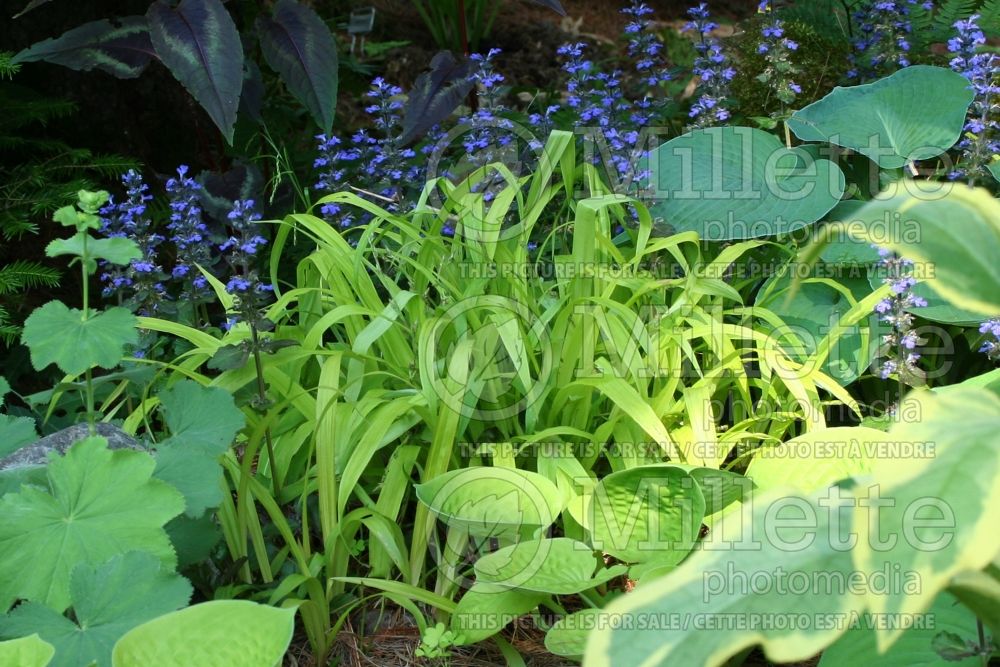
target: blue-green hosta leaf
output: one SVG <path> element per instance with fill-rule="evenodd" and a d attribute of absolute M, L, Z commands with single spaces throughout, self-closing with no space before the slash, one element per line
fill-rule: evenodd
<path fill-rule="evenodd" d="M 157 54 L 175 77 L 201 105 L 229 142 L 232 141 L 243 80 L 244 53 L 238 30 L 221 0 L 182 0 L 176 8 L 162 0 L 158 0 L 148 8 L 146 16 L 153 45 Z"/>
<path fill-rule="evenodd" d="M 627 568 L 621 564 L 605 569 L 604 563 L 588 545 L 568 538 L 524 540 L 483 556 L 475 564 L 477 583 L 492 584 L 501 587 L 559 595 L 572 595 L 590 589 L 626 573 Z"/>
<path fill-rule="evenodd" d="M 557 487 L 545 477 L 534 472 L 498 467 L 475 467 L 452 471 L 436 477 L 426 483 L 415 486 L 418 499 L 427 506 L 444 522 L 451 526 L 459 526 L 480 537 L 510 536 L 543 528 L 553 523 L 563 508 L 563 497 Z"/>
<path fill-rule="evenodd" d="M 993 161 L 988 167 L 990 172 L 997 181 L 1000 181 L 1000 161 Z"/>
<path fill-rule="evenodd" d="M 229 667 L 275 667 L 279 665 L 292 638 L 295 610 L 270 607 L 247 601 L 226 600 L 203 603 L 159 617 L 130 631 L 114 646 L 112 667 Z"/>
<path fill-rule="evenodd" d="M 849 588 L 845 595 L 788 595 L 789 573 L 803 573 L 809 581 L 847 581 L 855 572 L 849 549 L 844 549 L 843 519 L 852 506 L 852 498 L 822 496 L 826 505 L 820 506 L 820 495 L 803 495 L 784 489 L 757 495 L 738 512 L 727 512 L 710 532 L 705 545 L 672 572 L 612 601 L 605 610 L 606 618 L 594 620 L 584 656 L 583 667 L 697 665 L 712 667 L 725 664 L 728 658 L 753 645 L 761 644 L 769 660 L 782 663 L 809 659 L 835 640 L 845 630 L 825 619 L 850 617 L 863 612 L 865 597 Z M 727 619 L 737 619 L 747 625 L 705 626 Z M 752 579 L 758 582 L 752 590 L 740 583 Z"/>
<path fill-rule="evenodd" d="M 985 190 L 972 188 L 960 183 L 936 184 L 933 191 L 915 181 L 902 181 L 894 184 L 861 212 L 862 219 L 883 219 L 887 213 L 894 222 L 886 226 L 871 229 L 857 228 L 852 231 L 855 235 L 887 248 L 916 263 L 917 278 L 925 279 L 924 284 L 955 307 L 968 311 L 972 319 L 979 312 L 979 319 L 1000 315 L 1000 203 Z"/>
<path fill-rule="evenodd" d="M 605 477 L 596 485 L 587 502 L 584 520 L 594 548 L 629 563 L 636 563 L 654 560 L 666 564 L 677 564 L 688 554 L 697 540 L 706 510 L 706 501 L 701 487 L 688 472 L 677 466 L 649 465 L 616 472 Z"/>
<path fill-rule="evenodd" d="M 896 588 L 868 595 L 871 612 L 899 617 L 923 613 L 930 607 L 938 592 L 947 587 L 954 576 L 965 571 L 978 571 L 989 565 L 1000 549 L 1000 458 L 997 452 L 996 435 L 1000 428 L 1000 397 L 984 388 L 964 388 L 945 393 L 914 391 L 901 402 L 899 415 L 919 415 L 918 419 L 898 423 L 888 433 L 894 441 L 932 443 L 934 448 L 923 456 L 874 459 L 871 477 L 879 483 L 877 499 L 860 505 L 855 511 L 855 525 L 868 527 L 869 537 L 859 539 L 853 555 L 860 571 L 870 573 L 895 570 L 915 574 L 920 584 L 918 592 Z M 878 628 L 877 639 L 879 650 L 884 650 L 902 634 L 902 627 Z M 874 486 L 868 493 L 874 497 Z"/>
<path fill-rule="evenodd" d="M 548 597 L 546 594 L 476 582 L 460 599 L 456 608 L 451 614 L 451 630 L 465 637 L 466 644 L 478 643 L 496 634 L 512 621 L 536 608 L 540 603 Z"/>
<path fill-rule="evenodd" d="M 837 667 L 870 663 L 875 659 L 880 667 L 972 667 L 982 664 L 978 658 L 969 658 L 952 662 L 943 658 L 934 650 L 934 640 L 941 632 L 949 632 L 968 639 L 977 638 L 976 616 L 960 604 L 951 595 L 940 594 L 925 617 L 926 622 L 907 630 L 887 652 L 879 654 L 873 629 L 879 620 L 868 615 L 859 618 L 856 624 L 824 652 L 819 663 L 819 667 Z"/>
<path fill-rule="evenodd" d="M 947 69 L 929 66 L 911 66 L 903 69 L 886 78 L 867 84 L 845 88 L 839 87 L 822 99 L 794 113 L 788 123 L 789 128 L 801 139 L 808 142 L 827 142 L 862 153 L 884 168 L 900 168 L 908 162 L 936 157 L 951 148 L 960 138 L 973 95 L 966 78 Z"/>
<path fill-rule="evenodd" d="M 842 267 L 869 267 L 878 263 L 880 259 L 877 249 L 869 242 L 854 238 L 844 231 L 833 236 L 823 248 L 820 259 L 827 264 Z M 858 200 L 845 200 L 838 204 L 826 217 L 823 221 L 833 224 L 839 223 L 843 225 L 860 225 L 867 224 L 858 217 L 858 213 L 865 207 L 866 202 Z M 862 274 L 855 277 L 863 277 Z"/>
<path fill-rule="evenodd" d="M 62 457 L 54 458 L 47 467 L 48 488 L 25 487 L 18 493 L 11 493 L 0 498 L 0 514 L 5 518 L 0 524 L 0 608 L 7 609 L 13 600 L 20 599 L 42 603 L 62 612 L 70 603 L 70 572 L 80 564 L 95 565 L 132 550 L 151 552 L 167 567 L 174 567 L 175 555 L 162 525 L 183 511 L 183 496 L 165 483 L 151 478 L 155 465 L 153 458 L 145 453 L 128 450 L 110 451 L 104 438 L 94 437 L 77 443 Z"/>
<path fill-rule="evenodd" d="M 185 380 L 160 393 L 160 399 L 171 436 L 156 446 L 157 467 L 154 476 L 171 484 L 185 495 L 185 514 L 192 518 L 201 516 L 206 509 L 219 506 L 223 495 L 222 472 L 218 459 L 228 450 L 236 435 L 245 423 L 245 416 L 236 406 L 232 396 L 222 388 L 204 387 L 190 380 Z"/>
<path fill-rule="evenodd" d="M 261 15 L 258 19 L 257 25 L 262 51 L 269 65 L 279 73 L 290 91 L 306 108 L 323 131 L 330 132 L 333 123 L 336 105 L 338 82 L 338 61 L 336 44 L 333 36 L 323 21 L 312 9 L 292 0 L 278 0 L 270 17 Z"/>
<path fill-rule="evenodd" d="M 0 376 L 0 406 L 4 405 L 5 398 L 8 393 L 12 390 L 9 384 L 3 376 Z"/>
<path fill-rule="evenodd" d="M 35 633 L 29 636 L 9 641 L 0 642 L 0 664 L 22 667 L 48 667 L 55 651 L 54 647 L 44 641 Z"/>
<path fill-rule="evenodd" d="M 90 22 L 68 31 L 59 37 L 43 40 L 19 52 L 13 59 L 14 63 L 45 61 L 82 71 L 98 69 L 120 78 L 135 78 L 144 70 L 154 54 L 145 17 L 139 16 L 119 18 L 113 23 L 106 19 Z"/>
<path fill-rule="evenodd" d="M 650 157 L 652 191 L 649 211 L 677 232 L 695 231 L 705 240 L 747 239 L 785 234 L 819 221 L 839 202 L 844 192 L 845 180 L 842 172 L 832 161 L 817 158 L 804 149 L 788 149 L 771 133 L 747 127 L 720 127 L 694 131 L 663 144 Z"/>
<path fill-rule="evenodd" d="M 757 300 L 756 305 L 771 311 L 787 326 L 770 331 L 775 343 L 780 345 L 793 360 L 805 362 L 815 354 L 817 347 L 851 310 L 857 301 L 864 299 L 873 291 L 865 269 L 858 268 L 854 271 L 845 268 L 842 276 L 828 278 L 820 271 L 817 278 L 802 279 L 792 293 L 795 276 L 790 273 L 775 276 L 768 280 Z M 845 386 L 851 383 L 867 370 L 877 355 L 883 333 L 888 333 L 887 328 L 880 325 L 878 315 L 874 314 L 848 329 L 837 341 L 819 369 Z M 812 370 L 817 364 L 809 362 L 806 370 Z"/>
<path fill-rule="evenodd" d="M 81 258 L 84 254 L 84 243 L 86 239 L 86 255 L 92 259 L 102 259 L 113 264 L 122 265 L 127 265 L 133 260 L 142 258 L 142 253 L 135 241 L 127 238 L 95 238 L 84 232 L 80 232 L 72 237 L 65 239 L 57 239 L 49 243 L 46 249 L 46 256 L 51 257 L 70 255 Z"/>
<path fill-rule="evenodd" d="M 22 334 L 22 341 L 30 350 L 32 363 L 36 370 L 41 370 L 54 362 L 66 374 L 77 375 L 95 366 L 111 369 L 120 364 L 124 346 L 138 344 L 137 318 L 127 309 L 118 307 L 95 313 L 87 320 L 82 320 L 82 311 L 69 308 L 60 302 L 52 301 L 34 311 L 25 322 Z"/>
<path fill-rule="evenodd" d="M 17 636 L 36 632 L 57 650 L 50 667 L 89 667 L 93 662 L 99 667 L 111 667 L 111 652 L 117 640 L 134 627 L 187 605 L 193 589 L 184 577 L 163 568 L 159 559 L 145 552 L 130 552 L 95 567 L 82 565 L 72 571 L 70 587 L 74 621 L 41 603 L 31 602 L 21 604 L 0 621 L 0 636 Z"/>

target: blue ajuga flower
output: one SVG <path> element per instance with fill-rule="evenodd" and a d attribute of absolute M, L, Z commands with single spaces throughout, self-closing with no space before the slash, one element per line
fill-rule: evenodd
<path fill-rule="evenodd" d="M 273 290 L 272 286 L 260 280 L 257 268 L 260 259 L 259 252 L 267 243 L 267 239 L 260 235 L 258 223 L 262 216 L 256 211 L 254 200 L 237 200 L 228 215 L 228 219 L 231 233 L 227 240 L 219 246 L 232 272 L 226 283 L 226 291 L 234 297 L 234 310 L 237 314 L 231 314 L 227 320 L 228 328 L 237 320 L 256 322 L 260 315 L 260 309 L 265 304 L 267 297 Z"/>
<path fill-rule="evenodd" d="M 318 143 L 318 156 L 314 161 L 314 166 L 318 171 L 318 179 L 312 189 L 321 196 L 347 189 L 352 184 L 361 196 L 376 199 L 380 205 L 391 211 L 401 210 L 410 184 L 423 182 L 424 169 L 413 149 L 400 147 L 398 141 L 401 129 L 402 90 L 377 76 L 366 94 L 370 104 L 364 110 L 373 119 L 374 131 L 363 129 L 354 133 L 347 142 L 338 137 L 321 134 L 315 137 Z M 359 214 L 335 204 L 328 203 L 321 206 L 321 216 L 345 230 L 370 222 L 370 214 Z"/>
<path fill-rule="evenodd" d="M 605 166 L 615 190 L 628 190 L 643 179 L 647 172 L 636 173 L 635 167 L 644 155 L 640 141 L 643 137 L 641 129 L 648 126 L 653 115 L 651 97 L 646 97 L 638 102 L 632 102 L 623 89 L 621 72 L 616 70 L 609 73 L 598 70 L 592 61 L 585 58 L 585 43 L 567 43 L 558 48 L 558 54 L 564 58 L 563 68 L 569 75 L 566 104 L 576 117 L 575 125 L 583 131 L 585 153 L 590 164 Z"/>
<path fill-rule="evenodd" d="M 100 211 L 102 218 L 102 232 L 109 237 L 120 237 L 132 239 L 140 249 L 141 257 L 131 261 L 127 268 L 103 263 L 101 277 L 105 285 L 103 292 L 104 297 L 119 296 L 125 305 L 142 315 L 152 316 L 167 297 L 163 282 L 166 276 L 157 261 L 157 248 L 164 240 L 163 236 L 154 232 L 151 219 L 146 215 L 147 203 L 153 199 L 140 174 L 134 170 L 129 170 L 120 179 L 126 191 L 126 199 L 117 205 L 112 199 Z"/>
<path fill-rule="evenodd" d="M 670 80 L 671 76 L 666 67 L 663 55 L 664 45 L 653 33 L 649 17 L 654 11 L 645 3 L 638 0 L 631 0 L 630 5 L 620 11 L 630 18 L 625 28 L 625 33 L 628 39 L 628 55 L 634 60 L 636 71 L 643 77 L 645 84 L 651 88 L 656 88 L 662 83 Z M 646 98 L 651 96 L 648 92 Z"/>
<path fill-rule="evenodd" d="M 910 18 L 912 8 L 919 5 L 928 10 L 932 9 L 932 3 L 918 0 L 866 0 L 858 5 L 857 9 L 852 13 L 855 29 L 850 58 L 851 67 L 848 73 L 848 79 L 865 81 L 885 76 L 896 70 L 910 65 L 912 24 Z"/>
<path fill-rule="evenodd" d="M 801 91 L 801 86 L 793 79 L 799 71 L 793 62 L 793 54 L 798 48 L 798 43 L 787 37 L 783 21 L 777 18 L 766 20 L 761 29 L 762 38 L 757 51 L 765 56 L 766 66 L 763 72 L 758 76 L 758 80 L 768 85 L 775 97 L 786 105 L 791 104 Z M 764 14 L 770 14 L 772 10 L 770 0 L 759 2 L 758 11 Z"/>
<path fill-rule="evenodd" d="M 213 295 L 207 281 L 199 270 L 198 266 L 209 269 L 214 261 L 207 226 L 203 220 L 200 199 L 201 186 L 192 178 L 188 176 L 189 169 L 185 164 L 177 168 L 177 177 L 168 179 L 166 185 L 171 213 L 167 228 L 171 233 L 170 239 L 177 247 L 177 262 L 170 275 L 183 283 L 181 299 L 194 302 L 203 302 L 211 300 Z"/>
<path fill-rule="evenodd" d="M 691 20 L 683 27 L 683 32 L 695 34 L 697 38 L 695 45 L 697 54 L 692 71 L 701 80 L 696 92 L 697 98 L 692 107 L 689 115 L 692 120 L 689 129 L 707 127 L 728 120 L 731 114 L 728 108 L 730 84 L 736 74 L 736 70 L 729 64 L 720 41 L 711 35 L 719 25 L 711 20 L 707 4 L 703 2 L 687 11 Z"/>
<path fill-rule="evenodd" d="M 914 318 L 908 311 L 913 308 L 926 307 L 927 301 L 911 292 L 917 281 L 912 274 L 913 262 L 897 256 L 883 248 L 877 248 L 881 258 L 879 270 L 884 275 L 883 283 L 890 286 L 891 294 L 876 305 L 875 310 L 881 321 L 889 326 L 891 332 L 883 336 L 883 362 L 880 367 L 880 375 L 884 380 L 892 375 L 897 375 L 908 384 L 915 378 L 919 377 L 920 373 L 916 365 L 921 356 L 916 351 L 920 342 L 914 329 Z"/>
<path fill-rule="evenodd" d="M 961 152 L 957 167 L 948 175 L 952 180 L 967 179 L 969 185 L 975 185 L 980 178 L 990 178 L 988 168 L 996 155 L 1000 154 L 1000 56 L 982 49 L 987 39 L 978 24 L 980 16 L 975 15 L 954 24 L 957 33 L 947 44 L 952 57 L 950 67 L 967 78 L 975 95 L 973 103 L 970 107 L 964 135 L 958 145 Z"/>
<path fill-rule="evenodd" d="M 991 361 L 996 362 L 1000 361 L 1000 319 L 991 319 L 983 323 L 979 328 L 979 332 L 987 336 L 987 339 L 980 348 L 979 351 L 987 355 Z"/>

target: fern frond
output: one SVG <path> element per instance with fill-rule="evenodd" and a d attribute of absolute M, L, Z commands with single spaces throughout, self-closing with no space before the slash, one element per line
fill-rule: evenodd
<path fill-rule="evenodd" d="M 1000 36 L 1000 0 L 985 0 L 979 10 L 980 18 L 980 26 L 987 35 L 994 37 Z"/>
<path fill-rule="evenodd" d="M 20 65 L 13 62 L 14 55 L 12 52 L 0 51 L 0 79 L 5 78 L 11 78 L 20 70 Z"/>
<path fill-rule="evenodd" d="M 945 42 L 955 33 L 954 23 L 967 18 L 977 10 L 977 0 L 943 0 L 934 15 L 933 25 L 930 32 L 933 42 Z"/>

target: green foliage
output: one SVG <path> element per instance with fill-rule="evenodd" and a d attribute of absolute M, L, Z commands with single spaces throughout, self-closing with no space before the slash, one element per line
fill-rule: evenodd
<path fill-rule="evenodd" d="M 25 602 L 0 620 L 0 636 L 18 637 L 35 632 L 57 650 L 51 667 L 88 667 L 94 662 L 99 667 L 111 667 L 111 651 L 119 638 L 136 626 L 187 605 L 192 591 L 190 584 L 183 577 L 163 569 L 159 560 L 146 552 L 128 552 L 96 567 L 81 564 L 72 571 L 70 583 L 70 603 L 73 610 L 73 621 L 42 603 Z"/>
<path fill-rule="evenodd" d="M 52 646 L 44 641 L 36 634 L 32 634 L 23 638 L 0 642 L 0 659 L 4 664 L 15 665 L 19 667 L 48 667 L 55 650 Z"/>
<path fill-rule="evenodd" d="M 151 478 L 156 463 L 148 454 L 130 451 L 110 451 L 104 438 L 94 437 L 77 444 L 63 457 L 49 462 L 46 487 L 24 486 L 19 493 L 8 494 L 0 498 L 0 507 L 7 518 L 0 529 L 0 570 L 4 584 L 0 590 L 0 607 L 7 609 L 16 598 L 45 604 L 60 612 L 71 604 L 70 573 L 80 564 L 97 565 L 128 550 L 146 551 L 155 555 L 165 566 L 172 566 L 175 560 L 174 552 L 161 526 L 183 511 L 183 497 L 166 483 Z"/>
<path fill-rule="evenodd" d="M 243 667 L 278 667 L 294 631 L 294 610 L 272 608 L 246 601 L 227 600 L 207 602 L 165 615 L 137 627 L 125 635 L 116 645 L 113 652 L 112 667 L 147 667 L 152 664 L 161 667 L 229 667 L 237 664 Z"/>
<path fill-rule="evenodd" d="M 71 102 L 41 96 L 29 89 L 3 79 L 12 77 L 21 67 L 13 62 L 10 54 L 0 53 L 0 107 L 5 111 L 0 116 L 0 239 L 0 337 L 5 345 L 11 345 L 20 333 L 20 325 L 27 307 L 27 297 L 31 290 L 57 286 L 60 276 L 60 271 L 43 263 L 43 257 L 32 257 L 24 251 L 31 247 L 28 238 L 38 233 L 40 224 L 57 209 L 75 200 L 79 190 L 96 188 L 100 181 L 115 178 L 121 173 L 138 165 L 134 161 L 120 156 L 99 154 L 52 139 L 44 133 L 44 127 L 70 117 L 77 109 Z"/>
<path fill-rule="evenodd" d="M 120 363 L 125 345 L 135 345 L 138 341 L 135 316 L 125 308 L 112 308 L 84 320 L 83 311 L 69 308 L 60 302 L 54 301 L 34 311 L 25 322 L 22 340 L 31 350 L 32 363 L 38 371 L 54 363 L 66 374 L 78 375 L 92 367 L 113 368 Z"/>
<path fill-rule="evenodd" d="M 891 169 L 899 168 L 913 161 L 933 158 L 950 149 L 960 138 L 973 95 L 965 78 L 949 70 L 927 66 L 912 66 L 872 83 L 835 90 L 821 100 L 794 113 L 788 123 L 789 128 L 802 140 L 829 142 L 861 152 L 884 168 Z M 936 120 L 933 125 L 927 125 L 925 114 L 932 114 Z"/>
<path fill-rule="evenodd" d="M 703 239 L 717 241 L 784 235 L 820 220 L 837 204 L 843 194 L 844 180 L 839 168 L 829 160 L 815 158 L 799 149 L 786 149 L 774 135 L 758 129 L 724 127 L 695 131 L 665 143 L 650 156 L 652 197 L 658 202 L 650 208 L 653 214 L 663 218 L 675 232 L 697 232 Z M 793 195 L 805 192 L 805 196 Z"/>

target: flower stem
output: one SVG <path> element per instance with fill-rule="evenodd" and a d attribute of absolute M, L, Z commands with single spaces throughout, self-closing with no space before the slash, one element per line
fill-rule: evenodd
<path fill-rule="evenodd" d="M 255 363 L 258 397 L 263 410 L 266 405 L 266 388 L 263 375 L 263 365 L 260 350 L 260 341 L 256 325 L 251 321 L 249 325 L 252 339 L 252 349 Z M 271 470 L 271 476 L 275 499 L 279 498 L 281 490 L 274 451 L 272 436 L 269 425 L 264 432 L 269 465 Z"/>

